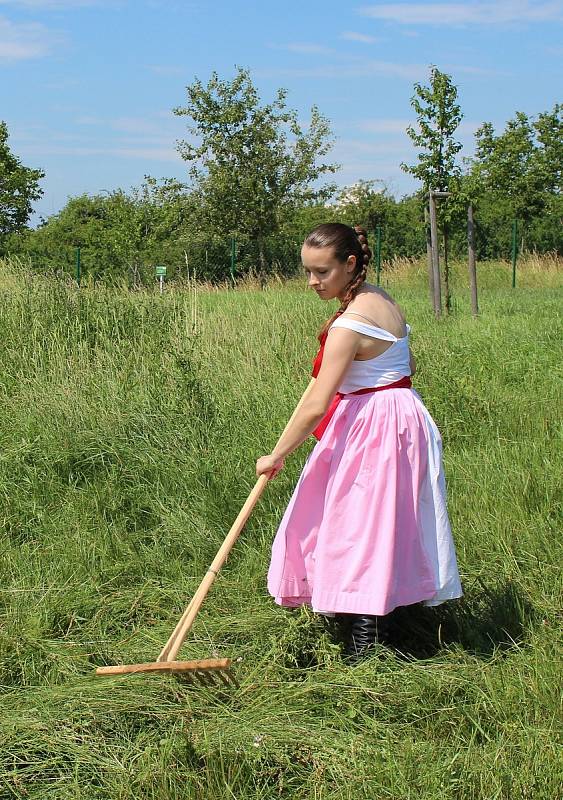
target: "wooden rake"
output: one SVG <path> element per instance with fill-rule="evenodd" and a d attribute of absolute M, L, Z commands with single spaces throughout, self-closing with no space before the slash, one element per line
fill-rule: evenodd
<path fill-rule="evenodd" d="M 156 661 L 136 664 L 104 666 L 96 668 L 96 674 L 102 676 L 131 674 L 152 672 L 159 673 L 168 673 L 180 675 L 188 682 L 209 686 L 238 684 L 231 668 L 232 660 L 228 658 L 217 658 L 187 661 L 175 660 L 214 581 L 231 551 L 269 479 L 268 475 L 261 475 L 253 488 L 192 599 L 182 615 L 175 628 L 159 655 Z M 290 426 L 315 382 L 313 378 L 308 385 L 278 441 L 279 442 Z"/>

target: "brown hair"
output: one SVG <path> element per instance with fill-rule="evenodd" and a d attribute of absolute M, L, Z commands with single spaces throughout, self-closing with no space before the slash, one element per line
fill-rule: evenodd
<path fill-rule="evenodd" d="M 346 292 L 339 309 L 324 325 L 319 334 L 319 340 L 327 332 L 330 326 L 337 316 L 344 311 L 359 291 L 366 278 L 368 265 L 372 255 L 367 239 L 367 233 L 365 229 L 357 225 L 353 227 L 340 223 L 326 223 L 318 226 L 306 237 L 304 245 L 315 248 L 332 247 L 336 259 L 345 264 L 350 255 L 354 255 L 356 259 L 355 269 L 346 288 Z"/>

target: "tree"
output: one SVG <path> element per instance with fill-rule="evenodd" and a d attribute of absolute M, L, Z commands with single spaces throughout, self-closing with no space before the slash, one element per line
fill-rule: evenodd
<path fill-rule="evenodd" d="M 38 199 L 43 194 L 43 190 L 39 188 L 38 183 L 44 176 L 44 172 L 39 169 L 33 169 L 23 166 L 21 162 L 11 151 L 8 145 L 8 129 L 6 123 L 2 121 L 0 125 L 0 242 L 7 234 L 19 231 L 25 227 L 32 212 L 32 202 Z"/>
<path fill-rule="evenodd" d="M 414 84 L 415 93 L 411 99 L 411 104 L 417 114 L 419 131 L 410 125 L 407 129 L 407 133 L 415 145 L 419 148 L 418 163 L 414 165 L 401 164 L 402 169 L 422 181 L 424 197 L 433 190 L 458 194 L 458 203 L 449 201 L 440 203 L 438 211 L 438 225 L 444 237 L 445 265 L 444 271 L 446 302 L 446 309 L 450 310 L 449 278 L 447 260 L 447 225 L 453 213 L 459 210 L 459 194 L 461 170 L 456 163 L 456 156 L 463 146 L 452 138 L 463 116 L 457 101 L 457 90 L 450 77 L 433 66 L 430 69 L 430 80 L 428 88 L 418 83 Z M 428 270 L 432 295 L 433 283 L 432 272 Z"/>
<path fill-rule="evenodd" d="M 536 120 L 519 111 L 507 122 L 504 132 L 496 136 L 492 123 L 486 122 L 476 131 L 476 153 L 471 162 L 470 180 L 476 193 L 483 197 L 488 195 L 499 209 L 505 209 L 507 214 L 523 222 L 522 250 L 524 246 L 525 236 L 532 220 L 538 218 L 544 211 L 556 209 L 561 195 L 563 166 L 563 104 L 556 104 L 552 112 L 539 114 Z"/>
<path fill-rule="evenodd" d="M 336 170 L 336 165 L 317 163 L 332 147 L 329 124 L 316 107 L 312 108 L 308 130 L 304 131 L 298 123 L 296 112 L 286 108 L 286 91 L 280 88 L 273 103 L 262 105 L 247 70 L 240 68 L 232 81 L 222 81 L 215 72 L 205 87 L 198 79 L 187 87 L 187 105 L 175 109 L 174 114 L 188 117 L 193 123 L 187 128 L 199 141 L 181 141 L 177 149 L 190 165 L 189 172 L 195 191 L 200 195 L 205 223 L 210 231 L 247 240 L 255 247 L 261 270 L 266 270 L 266 244 L 268 239 L 279 231 L 287 215 L 299 205 L 325 199 L 333 193 L 334 186 L 317 187 L 316 183 L 321 176 Z"/>
<path fill-rule="evenodd" d="M 148 179 L 139 189 L 134 189 L 128 194 L 119 189 L 109 193 L 90 196 L 86 194 L 71 198 L 62 210 L 50 217 L 35 230 L 11 237 L 9 244 L 11 253 L 28 256 L 36 268 L 44 270 L 61 269 L 74 274 L 76 247 L 80 245 L 84 272 L 98 279 L 121 282 L 128 278 L 131 285 L 154 281 L 154 264 L 167 264 L 171 278 L 182 273 L 185 266 L 184 251 L 194 239 L 198 214 L 190 194 L 185 192 L 186 187 L 171 179 L 158 183 L 152 179 Z"/>
<path fill-rule="evenodd" d="M 407 126 L 407 133 L 415 145 L 421 149 L 418 155 L 418 164 L 409 166 L 402 162 L 401 168 L 421 181 L 425 194 L 432 189 L 443 191 L 456 190 L 461 170 L 456 164 L 456 156 L 463 146 L 454 140 L 453 136 L 463 116 L 457 102 L 457 89 L 451 81 L 451 77 L 432 66 L 430 73 L 430 87 L 425 87 L 418 83 L 414 84 L 415 94 L 411 99 L 411 104 L 417 114 L 419 132 L 411 126 Z"/>

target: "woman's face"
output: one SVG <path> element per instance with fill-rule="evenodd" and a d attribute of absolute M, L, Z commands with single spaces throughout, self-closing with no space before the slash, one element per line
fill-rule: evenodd
<path fill-rule="evenodd" d="M 335 258 L 333 247 L 316 248 L 303 245 L 301 252 L 302 263 L 308 279 L 308 285 L 324 300 L 330 300 L 336 298 L 343 299 L 347 287 L 355 270 L 356 257 L 352 255 L 343 263 Z"/>

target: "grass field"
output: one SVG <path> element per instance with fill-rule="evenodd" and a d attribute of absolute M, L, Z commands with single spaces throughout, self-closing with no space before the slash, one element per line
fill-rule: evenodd
<path fill-rule="evenodd" d="M 302 800 L 478 800 L 553 799 L 561 796 L 560 640 L 562 332 L 562 279 L 558 262 L 533 259 L 519 267 L 518 288 L 511 290 L 509 264 L 481 265 L 480 318 L 471 318 L 462 264 L 453 272 L 454 314 L 436 323 L 429 310 L 423 264 L 394 266 L 383 279 L 407 313 L 418 367 L 415 383 L 443 434 L 451 519 L 465 593 L 464 600 L 435 609 L 403 608 L 395 614 L 395 645 L 352 667 L 345 665 L 328 625 L 306 609 L 289 612 L 276 607 L 264 587 L 271 542 L 310 445 L 304 445 L 268 487 L 205 604 L 181 657 L 235 657 L 241 689 L 192 688 L 174 678 L 147 676 L 106 679 L 93 676 L 95 665 L 155 659 L 254 483 L 255 457 L 270 451 L 307 382 L 316 333 L 328 309 L 299 283 L 216 291 L 186 287 L 163 294 L 73 287 L 28 275 L 19 265 L 0 264 L 0 797 L 40 800 L 268 800 L 275 798 Z"/>

